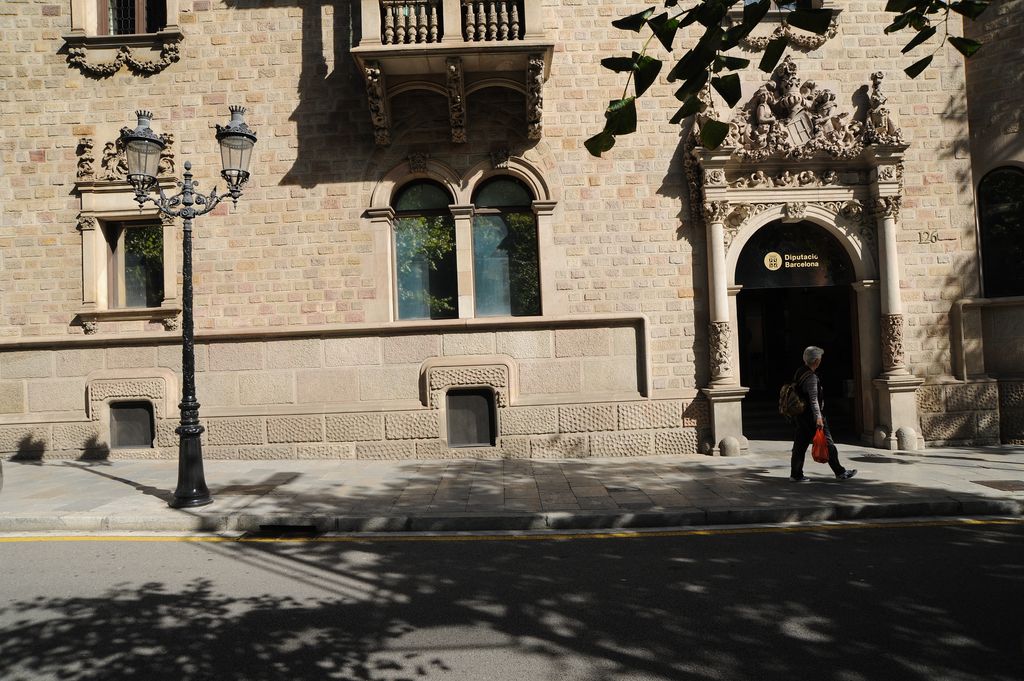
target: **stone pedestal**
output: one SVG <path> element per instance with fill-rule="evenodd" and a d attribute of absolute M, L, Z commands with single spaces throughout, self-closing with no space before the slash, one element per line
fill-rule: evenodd
<path fill-rule="evenodd" d="M 704 388 L 700 391 L 707 397 L 710 407 L 710 416 L 712 439 L 710 455 L 731 456 L 749 450 L 749 444 L 742 431 L 742 400 L 748 391 L 747 387 L 731 386 L 729 387 L 714 387 Z"/>
<path fill-rule="evenodd" d="M 909 374 L 899 376 L 887 376 L 873 380 L 878 396 L 878 421 L 874 432 L 873 443 L 875 447 L 893 450 L 917 451 L 923 447 L 923 439 L 918 432 L 919 426 L 916 392 L 924 381 Z"/>

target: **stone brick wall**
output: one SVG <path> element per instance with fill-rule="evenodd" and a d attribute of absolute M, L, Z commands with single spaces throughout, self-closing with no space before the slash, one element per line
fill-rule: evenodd
<path fill-rule="evenodd" d="M 917 396 L 923 436 L 932 446 L 975 445 L 994 445 L 1000 443 L 1000 386 L 993 380 L 959 383 L 935 384 L 924 386 L 918 390 Z"/>
<path fill-rule="evenodd" d="M 1024 381 L 1018 380 L 1005 380 L 999 382 L 1000 427 L 1001 441 L 1006 444 L 1020 445 L 1024 444 Z"/>
<path fill-rule="evenodd" d="M 375 184 L 413 151 L 424 151 L 460 173 L 487 159 L 494 146 L 506 146 L 541 169 L 559 204 L 553 221 L 556 306 L 574 316 L 611 313 L 644 315 L 650 322 L 643 352 L 649 369 L 648 397 L 684 404 L 707 382 L 705 227 L 691 222 L 679 127 L 667 123 L 678 104 L 663 74 L 639 107 L 640 129 L 599 160 L 588 156 L 582 142 L 601 128 L 606 101 L 622 94 L 623 77 L 600 67 L 601 57 L 635 50 L 643 40 L 610 27 L 610 21 L 647 5 L 607 0 L 543 0 L 544 31 L 556 48 L 544 94 L 544 139 L 524 140 L 520 98 L 486 88 L 467 98 L 469 144 L 449 144 L 439 100 L 395 101 L 393 146 L 375 147 L 363 82 L 349 55 L 348 26 L 358 26 L 358 3 L 245 3 L 180 0 L 181 59 L 158 74 L 142 76 L 124 69 L 109 77 L 89 77 L 67 63 L 62 36 L 71 30 L 70 3 L 62 0 L 8 0 L 0 5 L 0 254 L 0 341 L 81 335 L 75 319 L 82 306 L 82 238 L 75 226 L 80 203 L 74 192 L 78 139 L 92 136 L 99 151 L 141 107 L 155 112 L 154 128 L 173 135 L 177 166 L 190 159 L 205 191 L 213 185 L 220 164 L 211 126 L 226 120 L 226 104 L 243 103 L 259 136 L 251 181 L 236 211 L 225 205 L 197 221 L 195 237 L 196 323 L 200 330 L 252 332 L 373 322 L 389 294 L 375 283 L 381 254 L 363 216 Z M 948 314 L 951 301 L 978 293 L 963 66 L 959 55 L 946 46 L 926 73 L 912 82 L 901 71 L 913 58 L 899 54 L 906 37 L 884 35 L 884 0 L 843 3 L 839 34 L 818 50 L 794 53 L 803 77 L 836 90 L 842 111 L 858 107 L 871 73 L 884 64 L 889 104 L 911 144 L 904 173 L 906 190 L 899 230 L 908 360 L 914 373 L 934 380 L 950 374 Z M 372 341 L 340 338 L 323 341 L 322 366 L 310 366 L 318 340 L 289 340 L 289 351 L 269 353 L 261 340 L 209 345 L 199 396 L 213 412 L 235 399 L 268 434 L 272 410 L 320 402 L 332 385 L 358 386 L 359 398 L 397 409 L 413 384 L 411 368 L 429 353 L 443 355 L 448 336 L 440 334 Z M 172 366 L 174 333 L 145 321 L 101 322 L 107 349 L 61 350 L 48 359 L 3 352 L 0 395 L 8 428 L 36 428 L 10 424 L 14 416 L 84 409 L 84 373 L 62 377 L 57 358 L 70 351 L 104 367 Z M 633 374 L 623 359 L 613 372 L 594 371 L 607 363 L 559 356 L 548 362 L 524 356 L 519 364 L 522 391 L 569 401 L 576 393 L 607 392 Z M 550 450 L 613 451 L 617 439 L 596 432 L 556 439 Z M 755 52 L 743 79 L 746 98 L 765 80 Z M 169 343 L 132 347 L 132 334 L 165 332 Z M 381 442 L 381 453 L 412 452 L 407 441 Z M 346 362 L 367 352 L 380 352 L 379 365 Z M 322 452 L 334 454 L 324 411 Z M 659 441 L 689 442 L 692 436 L 668 431 Z M 392 363 L 390 352 L 419 359 Z M 50 363 L 44 378 L 31 362 Z M 567 348 L 593 338 L 564 339 Z"/>
<path fill-rule="evenodd" d="M 974 182 L 979 182 L 989 170 L 1008 164 L 1024 167 L 1024 52 L 1020 49 L 1024 38 L 1024 0 L 1003 0 L 992 4 L 979 21 L 965 23 L 965 34 L 982 42 L 984 46 L 967 64 L 967 91 L 970 102 L 971 147 Z"/>
<path fill-rule="evenodd" d="M 635 325 L 598 325 L 582 327 L 527 328 L 353 336 L 249 340 L 207 338 L 196 345 L 197 391 L 202 408 L 205 454 L 215 458 L 378 458 L 606 456 L 696 453 L 699 433 L 709 426 L 702 400 L 645 400 L 645 367 Z M 175 457 L 180 347 L 163 343 L 157 345 L 19 350 L 5 353 L 0 364 L 0 455 L 62 457 L 90 456 Z M 483 385 L 500 391 L 496 448 L 448 449 L 444 436 L 445 390 L 452 385 Z M 153 404 L 156 423 L 155 448 L 110 451 L 109 403 L 138 399 Z M 440 370 L 442 381 L 430 380 Z"/>

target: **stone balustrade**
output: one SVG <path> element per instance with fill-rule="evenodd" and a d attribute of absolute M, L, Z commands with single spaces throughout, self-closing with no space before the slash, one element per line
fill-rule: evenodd
<path fill-rule="evenodd" d="M 466 42 L 493 41 L 507 41 L 520 40 L 522 36 L 522 13 L 519 0 L 462 0 L 463 16 L 463 34 Z"/>
<path fill-rule="evenodd" d="M 382 44 L 389 45 L 436 43 L 443 38 L 441 0 L 381 0 L 381 14 Z"/>

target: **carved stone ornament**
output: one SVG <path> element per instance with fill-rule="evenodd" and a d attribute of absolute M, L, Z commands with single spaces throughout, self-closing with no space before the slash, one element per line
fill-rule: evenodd
<path fill-rule="evenodd" d="M 80 214 L 79 213 L 77 220 L 77 229 L 82 232 L 87 231 L 92 231 L 98 228 L 98 223 L 96 217 Z"/>
<path fill-rule="evenodd" d="M 783 211 L 784 215 L 787 220 L 796 221 L 805 219 L 807 212 L 807 202 L 786 202 L 783 207 Z"/>
<path fill-rule="evenodd" d="M 180 320 L 178 316 L 170 316 L 162 319 L 161 322 L 165 330 L 170 331 L 177 331 L 180 327 Z"/>
<path fill-rule="evenodd" d="M 805 50 L 815 50 L 821 47 L 829 40 L 835 37 L 838 32 L 838 22 L 834 15 L 825 33 L 820 35 L 794 31 L 786 19 L 782 19 L 780 26 L 776 28 L 770 36 L 748 37 L 741 39 L 739 44 L 746 49 L 756 51 L 763 51 L 770 42 L 784 37 L 790 46 Z"/>
<path fill-rule="evenodd" d="M 730 211 L 730 204 L 726 201 L 712 201 L 704 203 L 704 214 L 708 223 L 723 223 Z"/>
<path fill-rule="evenodd" d="M 719 321 L 710 323 L 709 330 L 709 345 L 712 377 L 716 378 L 729 374 L 731 367 L 731 355 L 729 349 L 730 326 L 729 322 Z"/>
<path fill-rule="evenodd" d="M 425 173 L 427 170 L 427 164 L 428 154 L 423 152 L 409 153 L 408 160 L 409 170 L 413 173 Z"/>
<path fill-rule="evenodd" d="M 83 332 L 87 335 L 92 335 L 98 333 L 98 323 L 95 321 L 83 321 L 82 324 Z"/>
<path fill-rule="evenodd" d="M 84 137 L 79 140 L 79 144 L 77 150 L 78 158 L 76 176 L 77 180 L 90 180 L 94 179 L 95 169 L 94 145 L 92 138 Z"/>
<path fill-rule="evenodd" d="M 726 183 L 726 176 L 724 170 L 720 169 L 713 169 L 706 172 L 705 175 L 704 182 L 705 186 L 724 186 Z"/>
<path fill-rule="evenodd" d="M 533 55 L 528 59 L 527 80 L 527 138 L 532 139 L 541 139 L 543 131 L 542 123 L 543 105 L 544 58 L 540 55 Z"/>
<path fill-rule="evenodd" d="M 461 58 L 455 57 L 449 57 L 446 61 L 446 83 L 448 95 L 450 125 L 451 129 L 451 142 L 456 143 L 467 143 L 466 122 L 466 106 L 464 88 L 463 66 Z"/>
<path fill-rule="evenodd" d="M 905 144 L 901 130 L 897 127 L 887 106 L 887 98 L 882 91 L 881 84 L 884 77 L 884 72 L 878 71 L 871 75 L 872 83 L 869 98 L 870 109 L 866 121 L 864 139 L 866 144 L 897 145 Z"/>
<path fill-rule="evenodd" d="M 875 199 L 875 212 L 878 217 L 887 218 L 892 218 L 898 222 L 901 206 L 901 196 L 887 196 Z"/>
<path fill-rule="evenodd" d="M 848 112 L 837 112 L 837 95 L 829 89 L 820 88 L 813 80 L 800 80 L 795 62 L 787 55 L 774 71 L 769 81 L 760 87 L 729 124 L 729 131 L 722 146 L 736 148 L 735 155 L 746 162 L 759 162 L 772 157 L 803 159 L 826 155 L 836 159 L 849 160 L 859 156 L 867 144 L 902 143 L 902 137 L 884 106 L 884 97 L 880 89 L 880 72 L 873 75 L 872 108 L 865 121 L 854 120 Z M 808 175 L 804 177 L 805 185 L 800 185 L 801 178 L 770 178 L 759 176 L 747 178 L 743 186 L 811 186 L 813 182 L 833 181 Z M 696 116 L 693 134 L 699 139 L 700 126 L 715 115 L 710 109 Z M 786 184 L 776 185 L 778 179 Z"/>
<path fill-rule="evenodd" d="M 905 359 L 903 341 L 903 331 L 904 319 L 902 314 L 889 314 L 881 316 L 883 366 L 886 371 L 903 368 L 905 364 Z"/>
<path fill-rule="evenodd" d="M 119 71 L 124 65 L 136 73 L 142 75 L 157 74 L 180 59 L 180 52 L 179 45 L 181 37 L 179 36 L 174 39 L 162 43 L 159 58 L 155 60 L 145 60 L 135 57 L 131 48 L 126 45 L 120 46 L 114 59 L 106 62 L 89 62 L 88 57 L 88 47 L 81 45 L 73 45 L 68 48 L 67 59 L 69 64 L 78 68 L 84 73 L 97 77 L 108 77 Z"/>
<path fill-rule="evenodd" d="M 384 74 L 378 62 L 367 62 L 364 71 L 371 122 L 374 129 L 374 138 L 377 145 L 386 146 L 391 144 L 390 123 L 384 84 Z"/>
<path fill-rule="evenodd" d="M 167 133 L 160 136 L 165 145 L 164 149 L 161 151 L 158 166 L 158 174 L 164 177 L 175 175 L 175 163 L 173 149 L 174 138 L 172 134 Z"/>
<path fill-rule="evenodd" d="M 817 187 L 838 185 L 839 181 L 838 173 L 833 170 L 826 170 L 819 172 L 812 170 L 805 170 L 797 172 L 786 170 L 771 177 L 761 170 L 756 170 L 749 175 L 741 176 L 728 184 L 733 188 L 799 187 Z"/>

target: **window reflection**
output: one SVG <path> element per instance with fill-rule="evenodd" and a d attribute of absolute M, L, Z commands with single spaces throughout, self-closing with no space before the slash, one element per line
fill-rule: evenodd
<path fill-rule="evenodd" d="M 514 178 L 498 177 L 481 186 L 474 198 L 475 214 L 473 222 L 474 284 L 477 316 L 527 316 L 540 314 L 540 287 L 536 220 L 532 208 L 532 196 L 524 184 Z"/>

